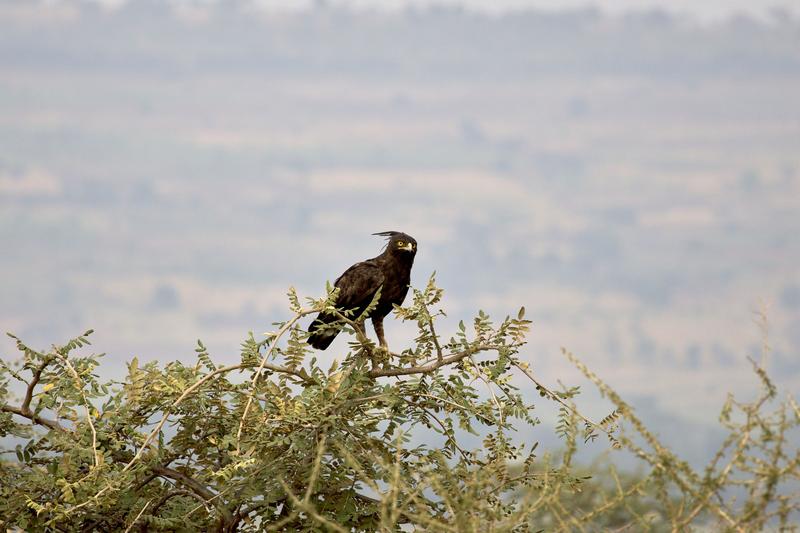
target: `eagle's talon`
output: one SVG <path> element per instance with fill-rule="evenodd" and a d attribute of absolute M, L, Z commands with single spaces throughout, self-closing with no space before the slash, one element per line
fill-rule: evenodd
<path fill-rule="evenodd" d="M 388 348 L 388 346 L 376 346 L 373 352 L 373 368 L 377 369 L 379 365 L 386 369 L 390 362 L 391 358 L 391 353 Z"/>

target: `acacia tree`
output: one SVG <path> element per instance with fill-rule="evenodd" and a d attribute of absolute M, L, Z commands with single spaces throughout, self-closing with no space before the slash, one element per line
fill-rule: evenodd
<path fill-rule="evenodd" d="M 787 454 L 787 413 L 800 418 L 796 404 L 784 405 L 783 418 L 772 422 L 759 415 L 761 404 L 748 412 L 748 442 L 728 441 L 717 462 L 738 442 L 732 461 L 740 463 L 747 447 L 761 441 L 755 433 L 770 430 L 778 470 L 751 469 L 753 504 L 746 509 L 718 501 L 733 472 L 733 464 L 698 475 L 649 434 L 628 405 L 575 359 L 576 363 L 617 408 L 597 424 L 581 416 L 572 403 L 578 388 L 555 391 L 539 383 L 519 354 L 530 325 L 523 311 L 496 324 L 483 312 L 446 339 L 435 330 L 442 293 L 432 278 L 424 290 L 414 290 L 411 305 L 395 309 L 400 319 L 416 323 L 418 334 L 412 346 L 399 353 L 384 352 L 363 335 L 359 316 L 333 308 L 336 292 L 332 287 L 325 298 L 301 304 L 293 289 L 287 294 L 292 316 L 258 342 L 251 333 L 242 346 L 240 363 L 219 367 L 198 340 L 196 365 L 129 362 L 125 380 L 101 382 L 95 373 L 101 356 L 79 354 L 91 332 L 48 350 L 36 351 L 15 337 L 23 360 L 0 366 L 0 433 L 17 457 L 0 461 L 0 527 L 30 530 L 86 531 L 181 530 L 216 531 L 371 531 L 416 528 L 435 531 L 529 531 L 549 527 L 565 530 L 613 525 L 679 528 L 701 520 L 718 522 L 737 530 L 773 514 L 787 524 L 797 505 L 776 487 L 797 472 L 797 457 Z M 587 472 L 574 473 L 571 459 L 579 440 L 591 441 L 603 433 L 612 446 L 630 449 L 652 467 L 650 472 L 610 487 L 590 480 Z M 511 381 L 521 375 L 561 412 L 556 430 L 564 439 L 565 449 L 558 460 L 546 453 L 538 458 L 535 444 L 516 442 L 515 431 L 540 424 L 528 402 Z M 353 336 L 348 353 L 323 368 L 306 346 L 299 320 L 322 310 L 339 314 L 340 324 Z M 11 380 L 23 383 L 22 398 L 12 398 L 7 388 Z M 634 436 L 614 432 L 623 420 L 632 428 Z M 576 497 L 587 486 L 595 497 L 589 501 Z M 764 480 L 772 480 L 769 490 L 758 490 Z"/>

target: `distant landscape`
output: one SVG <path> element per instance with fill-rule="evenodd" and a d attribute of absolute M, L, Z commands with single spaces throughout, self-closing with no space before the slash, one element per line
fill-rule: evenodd
<path fill-rule="evenodd" d="M 688 457 L 705 460 L 716 415 L 728 391 L 746 393 L 756 387 L 747 356 L 758 357 L 763 340 L 756 313 L 765 311 L 769 326 L 769 368 L 782 390 L 797 393 L 800 375 L 800 20 L 787 14 L 769 21 L 737 17 L 706 26 L 656 10 L 613 17 L 592 9 L 493 16 L 456 8 L 373 11 L 326 6 L 303 12 L 265 12 L 244 1 L 206 6 L 141 0 L 112 9 L 81 1 L 0 3 L 0 328 L 45 347 L 95 328 L 94 348 L 105 353 L 105 370 L 122 372 L 128 359 L 193 360 L 195 340 L 201 337 L 217 361 L 237 360 L 239 344 L 250 329 L 259 335 L 287 316 L 285 292 L 294 285 L 301 295 L 320 297 L 326 284 L 354 262 L 378 254 L 382 243 L 372 232 L 403 229 L 420 241 L 413 283 L 420 286 L 436 270 L 450 329 L 482 308 L 499 319 L 524 305 L 533 325 L 526 357 L 542 381 L 582 382 L 560 355 L 561 345 L 573 351 L 639 409 L 640 416 Z M 387 318 L 387 338 L 400 349 L 415 333 L 414 328 Z M 608 408 L 589 394 L 584 411 L 602 416 Z M 0 354 L 11 357 L 12 342 L 0 341 Z M 331 349 L 347 349 L 342 338 Z"/>

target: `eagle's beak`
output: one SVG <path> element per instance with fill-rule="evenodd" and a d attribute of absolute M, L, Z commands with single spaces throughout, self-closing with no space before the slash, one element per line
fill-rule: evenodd
<path fill-rule="evenodd" d="M 413 243 L 408 243 L 401 249 L 412 252 L 414 251 L 415 247 Z"/>

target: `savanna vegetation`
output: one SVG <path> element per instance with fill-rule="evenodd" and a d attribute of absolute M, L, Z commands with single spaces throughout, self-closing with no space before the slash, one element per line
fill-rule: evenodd
<path fill-rule="evenodd" d="M 522 352 L 531 326 L 523 310 L 498 322 L 483 313 L 444 336 L 435 326 L 444 313 L 437 307 L 443 294 L 432 278 L 424 290 L 414 290 L 410 305 L 395 310 L 398 318 L 416 325 L 418 333 L 412 345 L 394 354 L 380 349 L 356 327 L 361 317 L 338 314 L 351 337 L 349 351 L 319 362 L 307 345 L 300 319 L 324 309 L 334 312 L 335 289 L 324 298 L 303 303 L 291 289 L 288 296 L 290 316 L 262 339 L 248 335 L 238 363 L 221 367 L 198 341 L 195 364 L 129 361 L 124 380 L 101 380 L 96 373 L 103 357 L 88 353 L 89 333 L 43 351 L 16 340 L 20 359 L 3 360 L 0 369 L 0 529 L 32 531 L 579 531 L 790 531 L 797 530 L 800 408 L 791 394 L 782 400 L 761 363 L 753 361 L 754 377 L 760 384 L 760 395 L 745 402 L 730 395 L 718 418 L 727 436 L 705 469 L 694 468 L 665 445 L 638 419 L 635 409 L 569 352 L 563 353 L 606 398 L 613 409 L 600 421 L 581 415 L 579 388 L 542 383 Z M 583 445 L 610 450 L 608 462 L 587 467 L 574 460 Z M 528 436 L 555 431 L 563 443 L 558 449 L 542 450 Z M 612 462 L 615 455 L 630 453 L 641 463 L 635 473 L 619 472 Z M 560 414 L 554 429 L 542 424 L 536 414 L 550 405 Z"/>

